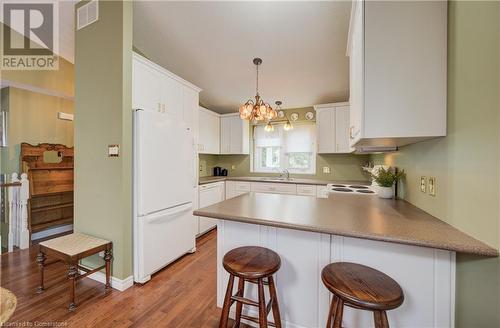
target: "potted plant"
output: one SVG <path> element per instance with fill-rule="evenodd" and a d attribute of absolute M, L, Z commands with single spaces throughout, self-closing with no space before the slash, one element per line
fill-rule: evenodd
<path fill-rule="evenodd" d="M 393 193 L 393 188 L 395 184 L 399 181 L 404 174 L 404 170 L 398 171 L 394 170 L 390 167 L 386 168 L 382 168 L 378 169 L 377 172 L 371 174 L 374 180 L 378 184 L 377 193 L 380 198 L 393 198 L 394 194 Z"/>

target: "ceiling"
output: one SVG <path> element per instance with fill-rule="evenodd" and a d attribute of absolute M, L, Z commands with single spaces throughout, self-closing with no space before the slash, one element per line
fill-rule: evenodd
<path fill-rule="evenodd" d="M 252 63 L 253 57 L 260 57 L 264 60 L 260 68 L 260 95 L 270 103 L 282 99 L 284 108 L 299 108 L 316 104 L 347 100 L 349 87 L 348 60 L 345 56 L 351 3 L 347 1 L 313 2 L 169 2 L 143 1 L 134 3 L 134 45 L 155 62 L 203 89 L 200 95 L 200 102 L 205 106 L 220 113 L 235 112 L 239 105 L 255 95 L 255 68 Z"/>

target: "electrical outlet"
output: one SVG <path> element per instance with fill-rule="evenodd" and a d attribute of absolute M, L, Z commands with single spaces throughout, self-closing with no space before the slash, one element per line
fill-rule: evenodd
<path fill-rule="evenodd" d="M 330 167 L 326 166 L 324 167 L 323 168 L 323 173 L 326 174 L 330 174 L 331 172 L 331 171 Z"/>
<path fill-rule="evenodd" d="M 428 182 L 428 189 L 429 195 L 434 196 L 436 196 L 436 178 L 434 177 L 429 177 Z"/>
<path fill-rule="evenodd" d="M 426 193 L 427 189 L 427 180 L 426 176 L 421 176 L 420 179 L 420 189 L 422 193 Z"/>

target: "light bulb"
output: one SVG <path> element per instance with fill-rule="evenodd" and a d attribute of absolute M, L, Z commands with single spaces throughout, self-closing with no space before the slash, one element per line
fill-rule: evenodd
<path fill-rule="evenodd" d="M 285 131 L 288 131 L 293 129 L 293 127 L 291 123 L 289 122 L 291 121 L 287 121 L 284 126 L 285 127 L 283 127 Z"/>
<path fill-rule="evenodd" d="M 243 119 L 248 119 L 251 117 L 253 106 L 249 103 L 247 103 L 239 107 L 240 118 Z"/>
<path fill-rule="evenodd" d="M 268 122 L 265 127 L 265 131 L 267 132 L 271 132 L 274 131 L 274 126 L 269 122 Z"/>

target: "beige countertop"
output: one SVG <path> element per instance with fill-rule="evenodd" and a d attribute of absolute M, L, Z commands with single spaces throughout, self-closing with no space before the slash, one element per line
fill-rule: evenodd
<path fill-rule="evenodd" d="M 249 193 L 194 211 L 195 215 L 212 218 L 301 230 L 397 243 L 441 249 L 485 256 L 499 256 L 498 250 L 470 236 L 403 200 L 391 200 L 381 199 L 377 196 L 344 194 L 338 193 L 331 195 L 329 199 L 323 199 L 305 196 L 253 193 Z"/>
<path fill-rule="evenodd" d="M 302 184 L 317 185 L 326 185 L 330 183 L 347 184 L 358 184 L 367 185 L 371 182 L 363 181 L 344 181 L 324 180 L 316 179 L 296 178 L 292 178 L 289 180 L 283 180 L 276 177 L 244 177 L 222 176 L 211 176 L 207 177 L 199 177 L 199 185 L 215 182 L 224 181 L 236 181 L 255 182 L 278 183 Z"/>

